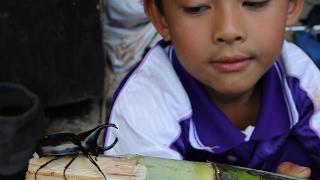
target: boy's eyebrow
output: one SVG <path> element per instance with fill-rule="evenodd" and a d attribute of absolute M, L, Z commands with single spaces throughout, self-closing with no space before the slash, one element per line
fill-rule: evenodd
<path fill-rule="evenodd" d="M 183 3 L 195 3 L 193 4 L 202 3 L 212 3 L 217 0 L 182 0 Z M 168 1 L 172 1 L 174 0 L 170 0 Z M 227 0 L 222 0 L 225 1 Z"/>

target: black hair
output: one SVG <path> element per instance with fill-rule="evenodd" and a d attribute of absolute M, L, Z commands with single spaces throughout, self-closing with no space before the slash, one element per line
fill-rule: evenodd
<path fill-rule="evenodd" d="M 156 5 L 158 8 L 161 14 L 162 13 L 163 15 L 163 11 L 162 0 L 154 0 Z"/>

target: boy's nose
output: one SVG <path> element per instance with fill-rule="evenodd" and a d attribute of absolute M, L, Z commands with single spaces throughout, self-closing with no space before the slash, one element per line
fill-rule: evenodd
<path fill-rule="evenodd" d="M 215 18 L 213 25 L 213 39 L 215 43 L 219 44 L 223 43 L 227 44 L 240 43 L 245 41 L 247 37 L 247 34 L 245 30 L 245 26 L 241 17 L 237 16 L 236 13 L 230 13 L 228 14 L 221 15 L 217 18 Z"/>
<path fill-rule="evenodd" d="M 226 32 L 219 34 L 215 39 L 215 41 L 218 43 L 224 43 L 231 44 L 237 42 L 242 42 L 245 38 L 244 39 L 244 35 L 241 34 L 236 32 Z"/>

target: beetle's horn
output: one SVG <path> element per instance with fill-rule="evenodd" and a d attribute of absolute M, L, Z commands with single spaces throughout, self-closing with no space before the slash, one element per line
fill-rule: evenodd
<path fill-rule="evenodd" d="M 96 149 L 94 150 L 102 149 L 104 150 L 105 148 L 98 146 L 97 142 L 98 136 L 99 138 L 100 133 L 104 128 L 111 127 L 117 128 L 116 125 L 112 124 L 103 124 L 91 130 L 85 132 L 78 135 L 80 138 L 82 142 L 82 146 L 83 146 L 88 149 Z M 106 146 L 106 150 L 112 148 L 115 144 L 117 142 L 117 138 L 114 143 L 107 147 Z"/>

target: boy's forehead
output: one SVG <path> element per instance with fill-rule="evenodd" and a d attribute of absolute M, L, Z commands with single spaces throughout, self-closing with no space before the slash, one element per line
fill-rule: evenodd
<path fill-rule="evenodd" d="M 218 1 L 223 2 L 233 2 L 231 1 L 237 2 L 241 2 L 244 0 L 154 0 L 157 2 L 161 2 L 159 3 L 164 2 L 171 3 L 178 2 L 182 2 L 197 3 L 203 3 L 218 2 Z M 290 0 L 278 0 L 281 1 L 292 1 Z M 257 2 L 261 1 L 265 1 L 263 0 L 256 0 Z"/>
<path fill-rule="evenodd" d="M 241 3 L 245 2 L 249 0 L 244 1 L 246 0 L 154 0 L 154 3 L 155 1 L 157 5 L 162 6 L 163 4 L 172 5 L 176 4 L 177 5 L 189 4 L 190 5 L 197 5 L 214 4 L 216 3 L 223 4 L 238 3 L 243 4 Z M 271 5 L 276 6 L 283 4 L 281 3 L 288 3 L 292 1 L 293 0 L 272 0 L 272 1 L 272 3 L 268 3 Z M 250 2 L 255 3 L 263 2 L 267 1 L 271 1 L 271 0 L 250 0 Z"/>

